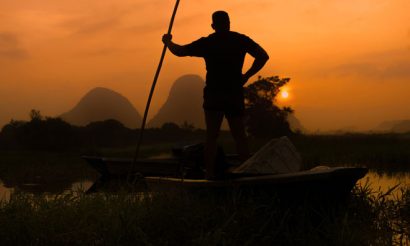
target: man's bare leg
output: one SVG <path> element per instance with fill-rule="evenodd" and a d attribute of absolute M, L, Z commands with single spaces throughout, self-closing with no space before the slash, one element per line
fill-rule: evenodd
<path fill-rule="evenodd" d="M 217 111 L 209 111 L 205 110 L 206 132 L 206 140 L 204 153 L 204 157 L 206 172 L 206 179 L 211 179 L 215 177 L 215 162 L 217 151 L 217 138 L 219 134 L 220 129 L 224 114 L 223 112 Z"/>
<path fill-rule="evenodd" d="M 236 144 L 236 148 L 240 159 L 242 162 L 247 160 L 250 156 L 249 148 L 246 133 L 245 131 L 244 120 L 243 116 L 233 116 L 235 117 L 229 116 L 231 117 L 227 117 L 227 118 L 231 133 L 234 139 Z"/>

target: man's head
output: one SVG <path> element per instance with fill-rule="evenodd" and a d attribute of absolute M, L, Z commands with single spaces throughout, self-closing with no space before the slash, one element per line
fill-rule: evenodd
<path fill-rule="evenodd" d="M 225 31 L 229 31 L 230 29 L 230 22 L 228 13 L 224 11 L 217 11 L 212 14 L 212 27 L 216 32 Z"/>

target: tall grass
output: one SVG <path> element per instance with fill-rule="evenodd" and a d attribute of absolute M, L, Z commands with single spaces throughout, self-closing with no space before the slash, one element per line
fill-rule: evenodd
<path fill-rule="evenodd" d="M 238 192 L 219 197 L 212 193 L 193 194 L 184 192 L 150 193 L 120 193 L 114 194 L 100 193 L 85 196 L 82 192 L 50 197 L 17 192 L 12 194 L 10 200 L 0 202 L 0 245 L 391 245 L 395 243 L 409 243 L 410 190 L 404 190 L 401 197 L 393 197 L 388 193 L 373 193 L 368 186 L 362 187 L 358 186 L 353 190 L 351 199 L 347 206 L 342 208 L 313 206 L 303 203 L 289 206 L 279 199 L 268 195 L 250 196 Z"/>

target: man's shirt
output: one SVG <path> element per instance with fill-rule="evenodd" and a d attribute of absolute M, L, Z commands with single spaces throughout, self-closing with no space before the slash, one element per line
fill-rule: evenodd
<path fill-rule="evenodd" d="M 228 31 L 229 32 L 216 32 L 206 37 L 201 38 L 189 44 L 184 46 L 184 53 L 189 56 L 203 57 L 205 59 L 207 72 L 206 79 L 206 87 L 213 90 L 228 90 L 238 88 L 242 88 L 242 69 L 246 53 L 248 53 L 254 57 L 257 55 L 258 50 L 262 49 L 258 44 L 248 37 L 240 33 Z"/>

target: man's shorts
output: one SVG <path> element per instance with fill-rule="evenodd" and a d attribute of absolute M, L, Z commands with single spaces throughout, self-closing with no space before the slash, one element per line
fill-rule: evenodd
<path fill-rule="evenodd" d="M 205 86 L 203 95 L 204 101 L 203 106 L 204 110 L 211 111 L 220 111 L 224 112 L 225 116 L 229 117 L 242 116 L 244 113 L 245 106 L 244 105 L 244 97 L 243 88 L 236 88 L 228 90 L 224 90 L 212 89 Z"/>

